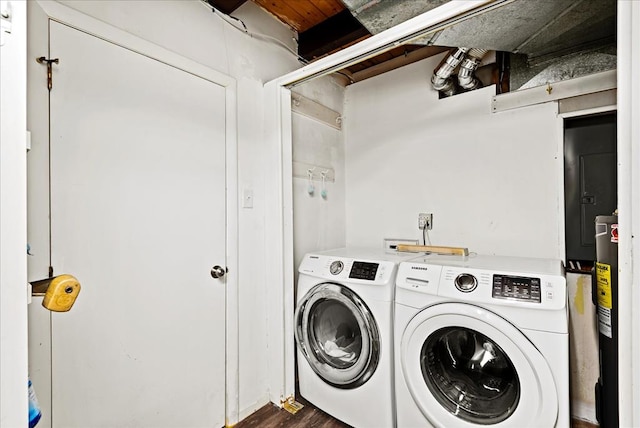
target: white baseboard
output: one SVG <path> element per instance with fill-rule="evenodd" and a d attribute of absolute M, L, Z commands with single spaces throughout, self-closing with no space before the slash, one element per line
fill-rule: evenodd
<path fill-rule="evenodd" d="M 270 402 L 268 394 L 266 394 L 258 400 L 251 404 L 247 406 L 242 406 L 239 413 L 239 420 L 241 421 L 255 412 Z"/>

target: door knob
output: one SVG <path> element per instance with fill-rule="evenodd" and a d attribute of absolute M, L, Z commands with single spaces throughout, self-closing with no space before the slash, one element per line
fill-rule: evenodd
<path fill-rule="evenodd" d="M 221 278 L 225 275 L 228 270 L 228 269 L 222 267 L 218 265 L 215 265 L 211 270 L 211 276 L 216 279 Z"/>

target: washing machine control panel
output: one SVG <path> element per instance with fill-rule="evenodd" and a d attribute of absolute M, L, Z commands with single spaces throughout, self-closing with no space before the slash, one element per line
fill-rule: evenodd
<path fill-rule="evenodd" d="M 418 307 L 433 303 L 431 296 L 436 296 L 454 301 L 469 302 L 476 304 L 494 305 L 498 307 L 507 306 L 540 310 L 561 310 L 566 308 L 567 300 L 566 281 L 560 260 L 509 257 L 505 256 L 478 256 L 461 259 L 442 260 L 444 256 L 440 257 L 429 255 L 400 263 L 396 280 L 396 302 L 407 306 Z M 499 269 L 504 266 L 509 269 Z"/>
<path fill-rule="evenodd" d="M 541 278 L 504 275 L 493 274 L 493 283 L 492 298 L 511 299 L 541 303 Z"/>

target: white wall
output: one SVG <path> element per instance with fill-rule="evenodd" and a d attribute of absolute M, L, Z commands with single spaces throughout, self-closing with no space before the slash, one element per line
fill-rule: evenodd
<path fill-rule="evenodd" d="M 26 48 L 27 26 L 26 4 L 19 1 L 11 1 L 12 30 L 10 35 L 3 35 L 4 46 L 0 46 L 0 139 L 0 344 L 0 427 L 28 427 L 27 375 L 27 309 L 26 240 Z"/>
<path fill-rule="evenodd" d="M 344 246 L 346 242 L 345 219 L 345 181 L 343 132 L 323 123 L 294 112 L 292 119 L 292 139 L 293 161 L 333 168 L 335 173 L 335 182 L 326 182 L 327 199 L 321 198 L 320 170 L 315 171 L 314 194 L 310 195 L 307 190 L 308 182 L 306 178 L 294 177 L 293 184 L 294 267 L 297 269 L 305 253 Z M 344 102 L 344 86 L 339 78 L 327 76 L 309 82 L 294 88 L 293 92 L 302 95 L 342 114 Z"/>
<path fill-rule="evenodd" d="M 60 1 L 66 5 L 170 50 L 237 79 L 238 113 L 238 189 L 251 188 L 254 192 L 254 208 L 239 210 L 239 265 L 240 385 L 240 417 L 244 416 L 268 402 L 268 367 L 265 359 L 259 357 L 267 349 L 266 314 L 265 300 L 271 286 L 265 283 L 263 275 L 265 267 L 264 216 L 266 201 L 264 197 L 264 176 L 267 166 L 262 162 L 263 112 L 263 82 L 300 67 L 294 55 L 279 46 L 247 36 L 210 11 L 200 0 L 151 2 L 147 1 Z M 233 14 L 244 21 L 251 32 L 273 35 L 293 48 L 293 33 L 250 1 Z M 42 231 L 46 213 L 40 212 L 30 220 L 30 231 Z M 41 179 L 46 170 L 39 171 L 35 165 L 30 171 L 35 181 Z M 28 267 L 35 277 L 39 275 L 43 268 L 41 264 Z M 29 235 L 29 240 L 38 241 L 43 237 Z"/>
<path fill-rule="evenodd" d="M 562 146 L 558 136 L 555 103 L 548 103 L 495 114 L 491 114 L 491 96 L 495 94 L 495 87 L 489 87 L 441 100 L 429 83 L 430 75 L 443 56 L 436 56 L 347 87 L 345 112 L 347 245 L 382 246 L 383 237 L 422 239 L 417 227 L 418 212 L 434 213 L 433 229 L 429 235 L 434 245 L 463 246 L 476 253 L 562 258 L 561 241 L 562 206 L 561 202 Z"/>
<path fill-rule="evenodd" d="M 346 97 L 346 115 L 347 239 L 349 244 L 380 246 L 384 237 L 421 238 L 417 230 L 417 213 L 434 212 L 434 230 L 430 233 L 433 244 L 464 246 L 477 253 L 564 258 L 563 220 L 563 144 L 554 102 L 493 114 L 490 109 L 493 87 L 441 100 L 430 87 L 429 74 L 440 61 L 438 56 L 348 87 Z M 572 417 L 596 423 L 593 386 L 598 376 L 597 332 L 589 276 L 569 274 L 567 280 L 570 320 L 570 350 Z"/>

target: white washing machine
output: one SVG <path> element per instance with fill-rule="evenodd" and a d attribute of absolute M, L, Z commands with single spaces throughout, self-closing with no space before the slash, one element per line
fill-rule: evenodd
<path fill-rule="evenodd" d="M 558 260 L 489 256 L 466 257 L 428 255 L 400 264 L 397 277 L 395 312 L 395 377 L 398 427 L 569 427 L 569 351 L 566 285 L 562 263 Z"/>
<path fill-rule="evenodd" d="M 364 249 L 346 248 L 304 256 L 299 268 L 295 317 L 295 335 L 296 339 L 299 391 L 303 397 L 319 408 L 338 419 L 355 427 L 395 427 L 393 375 L 393 300 L 397 267 L 399 261 L 417 257 L 416 254 L 401 254 Z"/>

